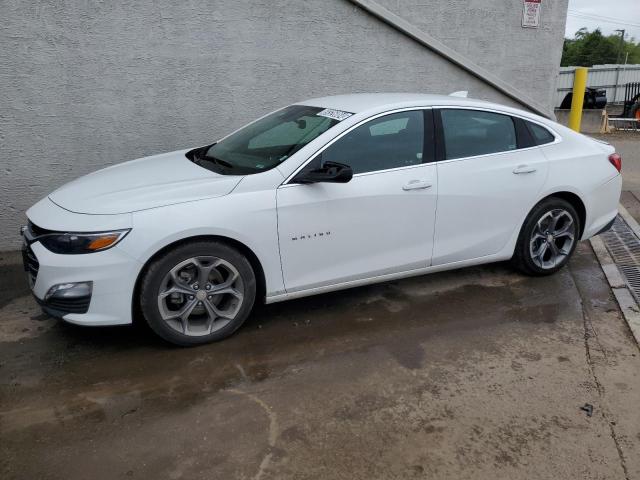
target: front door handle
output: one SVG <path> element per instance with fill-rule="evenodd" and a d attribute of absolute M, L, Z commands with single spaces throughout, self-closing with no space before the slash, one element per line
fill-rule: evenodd
<path fill-rule="evenodd" d="M 417 180 L 411 180 L 406 184 L 402 187 L 404 191 L 414 190 L 421 189 L 425 189 L 429 188 L 433 185 L 427 181 Z"/>
<path fill-rule="evenodd" d="M 532 167 L 528 165 L 520 165 L 514 169 L 513 172 L 515 174 L 525 174 L 532 173 L 536 171 L 536 168 Z"/>

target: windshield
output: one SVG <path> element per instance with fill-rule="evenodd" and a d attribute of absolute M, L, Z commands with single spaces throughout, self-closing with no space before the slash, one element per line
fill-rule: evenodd
<path fill-rule="evenodd" d="M 350 114 L 343 112 L 315 107 L 299 105 L 293 105 L 271 114 L 243 128 L 214 145 L 193 152 L 193 161 L 202 166 L 221 174 L 236 175 L 243 175 L 257 173 L 273 168 L 282 162 Z"/>

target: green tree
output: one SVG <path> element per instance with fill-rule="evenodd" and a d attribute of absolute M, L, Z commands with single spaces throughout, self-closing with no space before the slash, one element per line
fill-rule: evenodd
<path fill-rule="evenodd" d="M 627 63 L 631 64 L 640 63 L 640 43 L 636 43 L 634 39 L 626 40 L 621 44 L 619 35 L 612 35 L 604 36 L 599 29 L 589 32 L 585 27 L 576 32 L 573 39 L 565 39 L 563 47 L 563 53 L 561 63 L 562 66 L 584 66 L 588 67 L 601 64 L 615 64 L 620 52 L 620 62 L 623 63 L 628 53 Z"/>

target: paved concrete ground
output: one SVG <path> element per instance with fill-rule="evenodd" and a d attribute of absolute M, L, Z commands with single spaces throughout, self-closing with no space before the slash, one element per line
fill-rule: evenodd
<path fill-rule="evenodd" d="M 262 308 L 237 335 L 223 342 L 195 349 L 168 348 L 142 327 L 89 329 L 58 323 L 41 314 L 27 293 L 15 255 L 0 256 L 0 479 L 224 478 L 301 479 L 443 478 L 466 479 L 640 479 L 640 351 L 633 341 L 588 243 L 582 242 L 569 266 L 555 276 L 542 279 L 523 277 L 501 263 L 303 299 Z M 625 154 L 625 173 L 640 166 L 640 156 Z M 591 403 L 592 417 L 579 408 Z"/>
<path fill-rule="evenodd" d="M 570 478 L 640 478 L 640 353 L 620 315 L 588 243 L 582 243 L 569 268 L 548 279 L 525 278 L 501 264 L 474 268 L 337 293 L 265 307 L 235 337 L 218 344 L 187 350 L 167 347 L 141 328 L 86 329 L 60 323 L 42 316 L 24 290 L 2 307 L 0 327 L 0 479 L 215 478 L 363 478 L 547 479 Z M 592 418 L 580 409 L 586 402 L 594 407 Z"/>

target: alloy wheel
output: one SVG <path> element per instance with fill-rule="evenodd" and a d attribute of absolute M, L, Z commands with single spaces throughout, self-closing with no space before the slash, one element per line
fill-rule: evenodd
<path fill-rule="evenodd" d="M 229 261 L 213 256 L 200 256 L 187 259 L 174 266 L 164 277 L 159 288 L 157 299 L 160 316 L 171 328 L 184 335 L 193 336 L 208 335 L 225 327 L 236 317 L 243 303 L 245 290 L 243 280 L 237 269 Z"/>
<path fill-rule="evenodd" d="M 547 212 L 538 220 L 532 234 L 530 241 L 530 254 L 533 261 L 537 266 L 543 269 L 552 269 L 562 262 L 571 252 L 576 238 L 576 225 L 571 214 L 567 210 L 561 209 L 554 209 Z"/>

